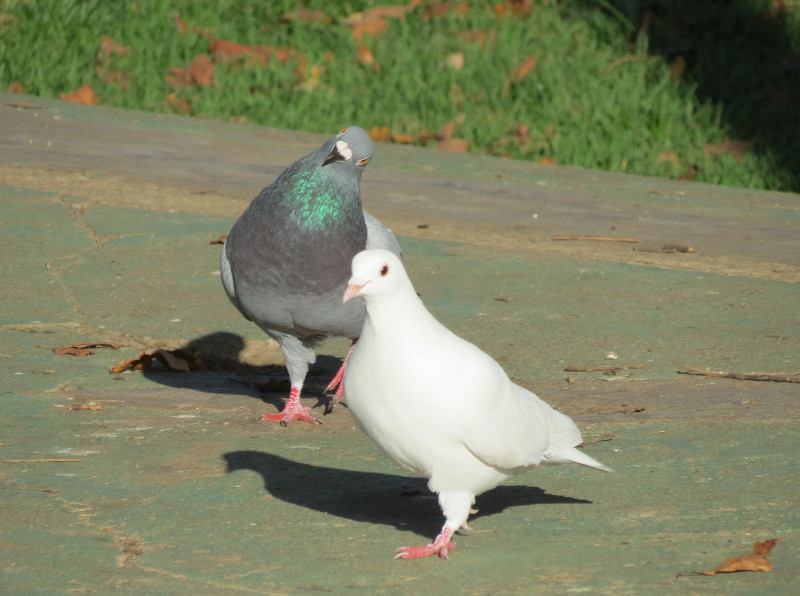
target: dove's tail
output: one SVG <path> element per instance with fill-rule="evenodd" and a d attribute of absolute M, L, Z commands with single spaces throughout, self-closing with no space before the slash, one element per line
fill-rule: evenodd
<path fill-rule="evenodd" d="M 603 471 L 612 472 L 613 470 L 602 464 L 593 458 L 587 455 L 574 447 L 562 448 L 557 452 L 550 455 L 545 454 L 543 457 L 543 463 L 557 464 L 568 463 L 577 463 L 589 467 L 595 468 Z"/>

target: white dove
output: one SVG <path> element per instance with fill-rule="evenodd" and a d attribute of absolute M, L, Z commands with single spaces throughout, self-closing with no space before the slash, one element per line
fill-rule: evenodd
<path fill-rule="evenodd" d="M 404 467 L 429 479 L 428 488 L 436 493 L 445 518 L 444 526 L 431 545 L 398 548 L 395 558 L 412 559 L 438 554 L 443 559 L 456 547 L 451 536 L 466 523 L 476 496 L 495 487 L 511 475 L 539 465 L 572 462 L 607 471 L 611 470 L 577 449 L 582 435 L 573 421 L 515 383 L 490 356 L 444 327 L 425 308 L 416 293 L 399 258 L 387 250 L 368 250 L 358 253 L 352 261 L 352 274 L 343 298 L 344 302 L 361 295 L 366 303 L 366 316 L 360 337 L 344 374 L 348 407 L 358 426 L 386 453 Z"/>

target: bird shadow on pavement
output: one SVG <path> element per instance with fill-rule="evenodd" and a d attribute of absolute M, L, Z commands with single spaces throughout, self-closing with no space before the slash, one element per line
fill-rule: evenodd
<path fill-rule="evenodd" d="M 261 475 L 266 490 L 277 499 L 303 507 L 353 521 L 392 526 L 400 530 L 413 532 L 427 538 L 435 536 L 444 520 L 435 495 L 428 490 L 425 479 L 390 474 L 342 469 L 299 462 L 261 451 L 246 450 L 225 453 L 223 457 L 228 474 L 241 470 L 253 470 Z M 478 497 L 477 504 L 479 511 L 472 519 L 494 515 L 512 507 L 561 503 L 574 504 L 591 504 L 591 501 L 547 493 L 540 488 L 516 485 L 498 487 Z"/>
<path fill-rule="evenodd" d="M 155 383 L 171 387 L 225 395 L 241 395 L 260 400 L 281 410 L 289 392 L 290 386 L 287 370 L 283 364 L 271 364 L 253 365 L 244 359 L 246 344 L 242 335 L 221 331 L 204 335 L 188 341 L 177 348 L 201 364 L 202 368 L 192 370 L 188 372 L 175 370 L 160 366 L 142 370 L 144 376 Z M 341 359 L 327 355 L 319 355 L 308 376 L 303 397 L 316 398 L 318 402 L 311 407 L 327 412 L 327 408 L 332 398 L 322 394 L 326 384 L 325 378 L 332 378 L 341 364 Z"/>

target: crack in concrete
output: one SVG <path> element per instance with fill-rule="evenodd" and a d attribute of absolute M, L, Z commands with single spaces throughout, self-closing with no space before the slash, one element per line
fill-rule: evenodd
<path fill-rule="evenodd" d="M 72 202 L 65 200 L 63 193 L 58 196 L 58 201 L 68 207 L 70 216 L 77 221 L 74 225 L 86 229 L 92 242 L 94 247 L 101 247 L 108 241 L 133 237 L 145 235 L 143 234 L 102 234 L 96 231 L 92 225 L 86 219 L 86 214 L 93 203 L 86 201 Z"/>

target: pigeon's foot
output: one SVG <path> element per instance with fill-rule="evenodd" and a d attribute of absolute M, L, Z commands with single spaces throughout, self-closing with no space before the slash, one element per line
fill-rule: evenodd
<path fill-rule="evenodd" d="M 428 557 L 436 554 L 443 559 L 448 559 L 448 553 L 456 548 L 455 542 L 450 540 L 453 534 L 453 530 L 445 527 L 442 531 L 431 544 L 418 547 L 401 547 L 396 550 L 395 559 L 412 559 Z"/>
<path fill-rule="evenodd" d="M 265 414 L 258 420 L 265 421 L 278 421 L 280 425 L 286 427 L 291 422 L 295 420 L 299 420 L 315 424 L 323 424 L 323 422 L 312 415 L 311 408 L 302 405 L 299 400 L 300 392 L 300 387 L 293 386 L 290 391 L 290 395 L 282 411 L 277 414 Z"/>
<path fill-rule="evenodd" d="M 326 388 L 324 393 L 335 390 L 335 393 L 332 400 L 328 404 L 325 409 L 325 414 L 332 412 L 334 406 L 344 398 L 344 375 L 346 367 L 351 357 L 356 345 L 357 339 L 352 342 L 351 346 L 338 371 Z"/>

